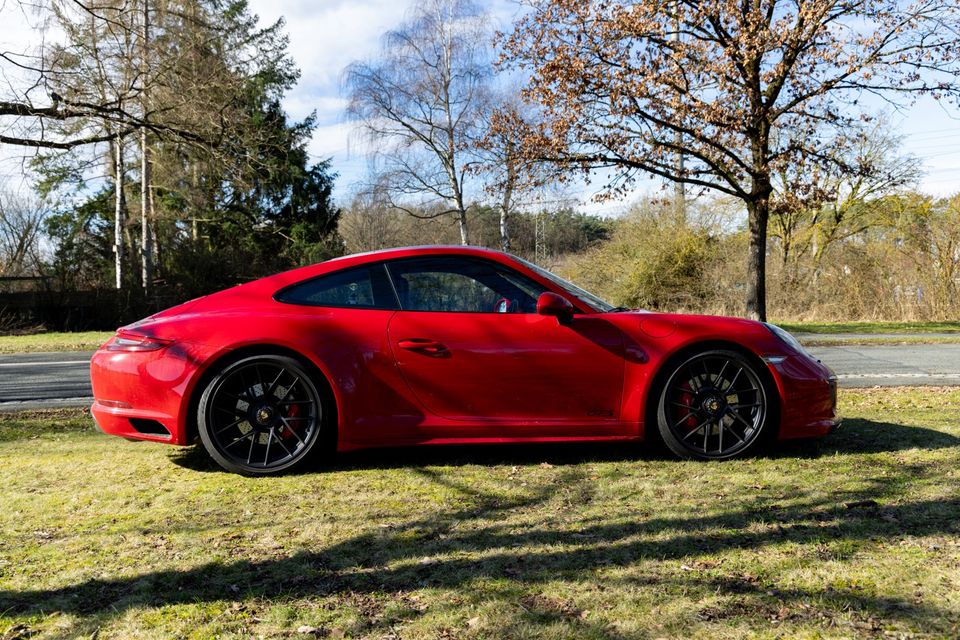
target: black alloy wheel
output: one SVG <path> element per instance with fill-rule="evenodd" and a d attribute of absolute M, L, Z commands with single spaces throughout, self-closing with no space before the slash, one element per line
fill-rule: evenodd
<path fill-rule="evenodd" d="M 777 427 L 772 424 L 771 397 L 772 393 L 756 368 L 746 357 L 734 351 L 712 350 L 699 353 L 686 359 L 673 369 L 659 393 L 657 419 L 659 431 L 666 445 L 678 456 L 690 459 L 726 459 L 741 455 L 754 448 L 770 430 Z"/>
<path fill-rule="evenodd" d="M 204 446 L 213 459 L 226 470 L 249 476 L 270 475 L 288 471 L 304 463 L 324 439 L 325 422 L 322 396 L 310 375 L 297 360 L 283 356 L 263 355 L 244 358 L 228 365 L 213 378 L 203 392 L 198 408 L 199 433 Z"/>

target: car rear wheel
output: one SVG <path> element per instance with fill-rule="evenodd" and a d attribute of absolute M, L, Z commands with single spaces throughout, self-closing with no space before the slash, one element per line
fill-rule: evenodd
<path fill-rule="evenodd" d="M 772 416 L 772 391 L 755 365 L 740 353 L 726 350 L 712 350 L 695 354 L 674 366 L 659 392 L 657 418 L 659 432 L 668 448 L 680 457 L 691 459 L 726 459 L 742 455 L 754 449 L 774 427 Z"/>
<path fill-rule="evenodd" d="M 325 418 L 322 395 L 310 375 L 297 360 L 286 356 L 260 355 L 245 358 L 227 365 L 210 380 L 201 397 L 198 408 L 198 424 L 201 441 L 212 458 L 226 470 L 249 476 L 270 475 L 288 471 L 305 463 L 324 440 Z"/>

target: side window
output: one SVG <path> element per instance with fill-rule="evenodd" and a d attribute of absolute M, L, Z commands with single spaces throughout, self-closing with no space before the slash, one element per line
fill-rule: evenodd
<path fill-rule="evenodd" d="M 279 292 L 275 297 L 277 301 L 286 303 L 317 306 L 346 307 L 372 309 L 397 309 L 396 301 L 385 275 L 382 264 L 373 264 L 336 272 L 293 285 Z"/>
<path fill-rule="evenodd" d="M 422 311 L 488 313 L 536 313 L 536 298 L 546 289 L 516 272 L 491 262 L 477 259 L 450 257 L 427 257 L 392 262 L 387 265 L 403 310 Z"/>

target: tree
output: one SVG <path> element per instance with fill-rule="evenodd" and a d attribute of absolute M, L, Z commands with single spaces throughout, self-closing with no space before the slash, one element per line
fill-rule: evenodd
<path fill-rule="evenodd" d="M 56 192 L 61 203 L 50 231 L 57 244 L 56 269 L 69 276 L 69 260 L 83 261 L 84 278 L 70 282 L 90 287 L 105 270 L 101 248 L 104 221 L 113 218 L 114 272 L 139 273 L 141 286 L 153 283 L 179 295 L 195 295 L 281 269 L 329 257 L 343 251 L 336 229 L 339 214 L 330 197 L 335 175 L 326 161 L 311 163 L 306 148 L 315 126 L 312 116 L 301 122 L 289 121 L 281 106 L 282 97 L 296 82 L 300 73 L 289 56 L 281 22 L 261 28 L 242 0 L 173 0 L 116 4 L 126 12 L 116 16 L 104 7 L 64 1 L 79 8 L 62 14 L 63 43 L 47 52 L 65 82 L 85 76 L 76 89 L 91 95 L 122 95 L 117 87 L 134 82 L 138 91 L 124 97 L 146 125 L 131 130 L 142 135 L 121 136 L 113 119 L 76 120 L 71 125 L 114 131 L 108 155 L 103 144 L 80 145 L 64 150 L 47 150 L 34 162 L 45 194 Z M 101 181 L 112 181 L 114 197 L 107 212 Z M 148 38 L 144 38 L 144 8 L 149 8 Z M 128 220 L 127 201 L 131 210 L 140 210 L 139 219 Z M 133 284 L 129 276 L 118 279 L 119 287 Z M 68 136 L 67 122 L 60 136 Z"/>
<path fill-rule="evenodd" d="M 478 173 L 486 177 L 486 192 L 498 201 L 499 216 L 500 250 L 509 252 L 512 246 L 511 231 L 511 221 L 520 198 L 531 195 L 547 181 L 547 173 L 542 163 L 535 161 L 524 155 L 517 141 L 515 132 L 527 130 L 537 116 L 531 104 L 521 101 L 518 89 L 502 89 L 493 94 L 495 106 L 490 109 L 484 126 L 485 132 L 479 144 L 479 153 Z"/>
<path fill-rule="evenodd" d="M 467 183 L 472 165 L 476 162 L 474 151 L 481 130 L 484 112 L 488 107 L 486 95 L 491 68 L 486 54 L 490 40 L 485 17 L 470 0 L 423 0 L 417 4 L 406 23 L 384 35 L 382 51 L 376 61 L 351 63 L 345 71 L 344 80 L 349 97 L 348 113 L 378 150 L 377 156 L 382 163 L 382 180 L 392 205 L 416 217 L 454 215 L 458 221 L 462 244 L 469 244 Z"/>
<path fill-rule="evenodd" d="M 34 196 L 16 192 L 3 188 L 0 192 L 0 276 L 24 276 L 37 275 L 41 261 L 41 234 L 47 211 L 46 203 Z"/>
<path fill-rule="evenodd" d="M 844 132 L 860 118 L 863 97 L 871 94 L 899 104 L 923 93 L 939 98 L 960 96 L 960 8 L 954 0 L 917 0 L 909 4 L 898 0 L 703 0 L 579 2 L 544 0 L 535 3 L 504 41 L 505 63 L 530 73 L 524 95 L 541 106 L 546 120 L 533 131 L 521 132 L 525 153 L 584 171 L 603 167 L 612 173 L 603 193 L 611 197 L 626 193 L 638 175 L 650 175 L 738 198 L 748 212 L 749 240 L 746 315 L 765 319 L 766 237 L 776 174 L 791 166 L 836 166 L 837 148 L 850 144 Z"/>
<path fill-rule="evenodd" d="M 831 168 L 815 167 L 809 172 L 804 165 L 791 166 L 775 177 L 771 209 L 773 226 L 771 235 L 779 240 L 783 265 L 787 266 L 792 258 L 794 264 L 807 253 L 811 252 L 814 267 L 818 268 L 827 249 L 836 242 L 859 235 L 872 226 L 884 222 L 882 212 L 884 199 L 916 183 L 922 173 L 920 159 L 900 151 L 902 137 L 891 133 L 889 119 L 882 117 L 849 132 L 850 144 L 837 151 L 842 154 Z"/>

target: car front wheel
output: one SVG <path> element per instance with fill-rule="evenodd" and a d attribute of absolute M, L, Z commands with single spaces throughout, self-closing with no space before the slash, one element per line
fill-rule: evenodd
<path fill-rule="evenodd" d="M 740 353 L 726 350 L 711 350 L 692 355 L 673 367 L 659 393 L 657 409 L 657 421 L 659 432 L 668 448 L 680 457 L 691 459 L 726 459 L 742 455 L 754 449 L 775 428 L 772 407 L 772 392 L 755 365 Z"/>

